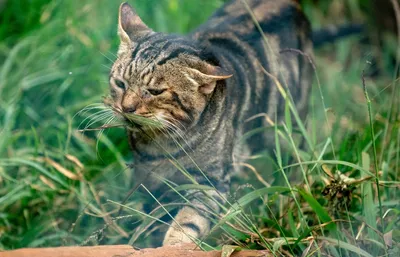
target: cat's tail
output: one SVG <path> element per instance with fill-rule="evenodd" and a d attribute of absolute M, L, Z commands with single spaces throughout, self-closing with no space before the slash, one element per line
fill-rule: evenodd
<path fill-rule="evenodd" d="M 335 41 L 342 38 L 354 35 L 358 35 L 362 33 L 365 29 L 365 25 L 361 24 L 347 24 L 349 25 L 334 26 L 330 26 L 319 29 L 316 30 L 312 32 L 312 40 L 315 48 L 317 48 L 325 44 L 334 42 Z"/>

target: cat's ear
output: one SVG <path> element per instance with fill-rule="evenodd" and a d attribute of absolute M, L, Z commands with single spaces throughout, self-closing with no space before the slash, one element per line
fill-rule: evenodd
<path fill-rule="evenodd" d="M 204 68 L 203 66 L 201 70 L 195 69 L 190 68 L 192 76 L 196 80 L 199 85 L 198 88 L 199 92 L 204 94 L 207 95 L 211 94 L 214 90 L 218 81 L 227 79 L 233 76 L 226 71 L 218 66 L 211 65 L 207 64 Z"/>
<path fill-rule="evenodd" d="M 121 40 L 121 44 L 125 44 L 129 45 L 133 43 L 142 37 L 152 32 L 152 30 L 146 26 L 146 25 L 140 18 L 136 12 L 127 2 L 121 4 L 119 9 L 118 28 L 118 33 Z"/>

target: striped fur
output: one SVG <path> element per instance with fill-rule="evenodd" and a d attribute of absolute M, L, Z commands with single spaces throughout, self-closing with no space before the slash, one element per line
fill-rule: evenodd
<path fill-rule="evenodd" d="M 198 182 L 204 184 L 208 183 L 199 170 L 200 168 L 222 194 L 229 190 L 229 180 L 234 170 L 233 163 L 239 161 L 242 156 L 248 156 L 261 150 L 274 148 L 274 137 L 270 134 L 258 134 L 247 140 L 245 144 L 240 143 L 240 139 L 245 132 L 258 127 L 269 126 L 263 118 L 246 120 L 260 113 L 265 113 L 272 119 L 282 120 L 285 103 L 272 79 L 263 72 L 262 67 L 281 81 L 291 93 L 299 113 L 304 117 L 307 111 L 308 96 L 312 78 L 311 67 L 303 57 L 289 52 L 280 52 L 286 48 L 298 49 L 311 56 L 312 50 L 308 22 L 294 0 L 246 0 L 254 15 L 252 19 L 242 0 L 233 0 L 222 7 L 204 24 L 187 36 L 157 33 L 147 27 L 128 4 L 122 4 L 120 9 L 119 30 L 121 41 L 118 57 L 113 66 L 110 75 L 111 92 L 114 108 L 123 112 L 130 112 L 161 121 L 171 129 L 156 133 L 150 133 L 151 128 L 144 128 L 140 130 L 128 130 L 129 138 L 135 162 L 134 168 L 137 182 L 145 184 L 149 189 L 162 191 L 158 177 L 164 177 L 176 183 L 188 183 L 187 179 L 172 162 L 168 161 L 165 152 L 194 176 Z M 182 225 L 184 232 L 174 224 L 167 233 L 164 244 L 190 241 L 190 236 L 197 238 L 206 234 L 210 227 L 201 210 L 212 207 L 214 211 L 219 208 L 213 203 L 203 203 L 208 200 L 200 195 L 194 203 L 195 208 L 185 207 L 176 215 L 176 221 Z M 265 43 L 253 19 L 257 21 L 268 40 L 269 47 Z"/>

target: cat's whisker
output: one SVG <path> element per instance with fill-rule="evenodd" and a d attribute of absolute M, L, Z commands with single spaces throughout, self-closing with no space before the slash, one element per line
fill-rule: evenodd
<path fill-rule="evenodd" d="M 97 109 L 105 109 L 108 107 L 106 106 L 102 103 L 93 103 L 95 104 L 90 104 L 85 107 L 76 113 L 73 117 L 74 118 L 79 115 L 79 116 L 84 114 L 88 112 L 89 111 Z"/>
<path fill-rule="evenodd" d="M 174 124 L 171 121 L 170 123 L 167 119 L 167 123 L 168 122 L 170 127 L 174 132 L 175 133 L 184 140 L 186 141 L 185 137 L 184 139 L 184 134 L 182 130 Z"/>
<path fill-rule="evenodd" d="M 108 65 L 100 64 L 104 67 L 102 68 L 106 68 L 107 72 L 108 71 L 112 68 L 107 66 Z"/>
<path fill-rule="evenodd" d="M 96 148 L 96 152 L 98 152 L 98 150 L 100 139 L 104 131 L 104 129 L 100 130 L 97 137 Z M 103 127 L 111 123 L 111 122 L 117 117 L 113 116 L 104 123 Z"/>
<path fill-rule="evenodd" d="M 170 125 L 164 117 L 163 115 L 158 115 L 154 117 L 156 118 L 156 119 L 160 121 L 163 125 L 163 129 L 162 127 L 161 131 L 166 132 L 169 134 L 167 135 L 164 132 L 163 134 L 167 136 L 170 137 L 171 137 L 171 134 L 167 132 L 170 127 Z"/>
<path fill-rule="evenodd" d="M 79 113 L 86 110 L 90 109 L 94 107 L 94 108 L 101 107 L 106 107 L 101 103 L 92 103 L 94 104 L 90 104 L 86 106 L 79 111 L 78 113 Z"/>
<path fill-rule="evenodd" d="M 87 124 L 92 121 L 92 119 L 96 118 L 97 116 L 95 115 L 99 115 L 100 111 L 98 112 L 97 112 L 93 114 L 91 114 L 87 117 L 82 120 L 78 126 L 78 129 L 80 129 L 85 122 Z"/>
<path fill-rule="evenodd" d="M 82 124 L 88 121 L 86 126 L 84 127 L 87 128 L 88 126 L 88 124 L 92 124 L 92 121 L 95 119 L 99 119 L 99 117 L 104 117 L 102 116 L 106 114 L 109 115 L 113 115 L 111 114 L 109 109 L 103 109 L 90 115 L 81 121 L 81 122 L 78 127 L 79 129 L 82 125 Z"/>
<path fill-rule="evenodd" d="M 84 122 L 88 119 L 90 119 L 94 116 L 98 115 L 102 113 L 107 112 L 107 109 L 96 109 L 98 110 L 93 109 L 92 110 L 88 110 L 81 113 L 80 116 L 84 116 L 88 115 L 88 116 L 84 118 L 83 122 Z M 89 112 L 93 111 L 94 110 L 96 111 L 94 112 L 89 114 Z"/>
<path fill-rule="evenodd" d="M 180 135 L 176 132 L 174 128 L 169 126 L 166 126 L 165 130 L 163 130 L 167 133 L 169 138 L 172 139 L 177 147 L 182 147 L 180 143 L 178 141 L 176 137 L 180 138 L 184 141 L 186 140 L 182 139 Z"/>
<path fill-rule="evenodd" d="M 104 54 L 105 53 L 100 52 L 101 56 L 102 55 L 112 63 L 115 62 L 113 60 Z"/>
<path fill-rule="evenodd" d="M 82 121 L 79 126 L 83 123 L 88 119 L 89 119 L 99 113 L 106 110 L 106 108 L 101 108 L 91 107 L 90 109 L 88 108 L 89 109 L 84 109 L 77 113 L 74 117 L 75 119 L 75 116 L 79 115 L 80 116 L 84 116 L 88 113 L 94 110 L 95 110 L 95 112 L 86 117 Z"/>
<path fill-rule="evenodd" d="M 183 135 L 185 135 L 186 128 L 179 120 L 173 119 L 171 120 L 173 121 L 169 121 L 173 127 L 174 127 Z M 178 124 L 175 124 L 176 123 Z"/>
<path fill-rule="evenodd" d="M 114 117 L 114 115 L 109 113 L 104 113 L 106 114 L 103 114 L 94 118 L 88 122 L 88 123 L 85 127 L 85 129 L 91 127 L 93 124 L 103 122 L 101 121 L 106 120 L 110 118 L 110 117 Z"/>
<path fill-rule="evenodd" d="M 177 123 L 176 125 L 174 124 L 176 126 L 183 132 L 184 131 L 186 131 L 186 128 L 182 122 L 181 122 L 177 119 L 171 117 L 170 120 L 172 121 L 170 122 Z"/>
<path fill-rule="evenodd" d="M 107 52 L 117 59 L 119 57 L 110 51 Z"/>
<path fill-rule="evenodd" d="M 102 114 L 98 115 L 97 113 L 96 116 L 89 119 L 88 120 L 88 121 L 84 127 L 83 130 L 85 130 L 91 127 L 92 127 L 92 125 L 96 123 L 100 123 L 105 120 L 115 115 L 111 114 L 113 113 L 106 112 Z"/>
<path fill-rule="evenodd" d="M 189 144 L 189 140 L 185 137 L 185 133 L 178 127 L 173 123 L 167 119 L 163 117 L 160 117 L 162 121 L 166 126 L 167 131 L 170 130 L 171 130 L 172 134 L 171 138 L 174 140 L 177 145 L 177 146 L 181 146 L 174 136 L 175 134 L 179 138 L 191 149 L 190 145 Z"/>

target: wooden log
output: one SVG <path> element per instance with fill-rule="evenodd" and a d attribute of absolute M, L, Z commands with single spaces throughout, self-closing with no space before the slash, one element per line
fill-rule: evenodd
<path fill-rule="evenodd" d="M 77 247 L 73 246 L 69 247 L 41 248 L 29 248 L 0 252 L 0 257 L 221 257 L 221 251 L 207 251 L 209 252 L 202 251 L 194 245 L 190 244 L 188 245 L 166 246 L 158 248 L 151 248 L 136 250 L 128 245 L 96 246 L 91 246 Z M 268 251 L 243 250 L 232 253 L 231 257 L 267 257 L 272 256 Z"/>

